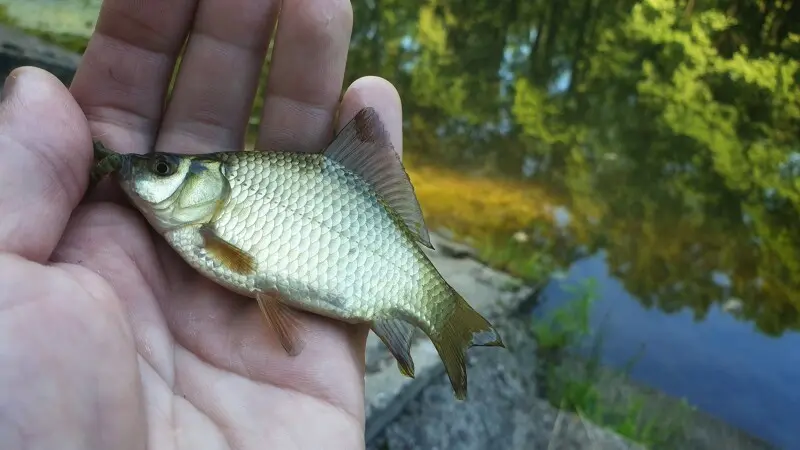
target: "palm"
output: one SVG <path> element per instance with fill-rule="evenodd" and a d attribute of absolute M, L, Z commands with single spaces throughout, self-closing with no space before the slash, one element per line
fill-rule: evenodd
<path fill-rule="evenodd" d="M 285 354 L 252 300 L 234 295 L 191 270 L 142 219 L 141 215 L 103 189 L 98 196 L 77 206 L 87 186 L 92 136 L 100 137 L 112 150 L 143 153 L 151 149 L 198 152 L 241 147 L 267 39 L 279 3 L 260 0 L 182 0 L 177 2 L 106 0 L 96 32 L 71 87 L 73 97 L 50 77 L 32 71 L 12 94 L 24 101 L 4 101 L 0 115 L 0 136 L 9 136 L 15 145 L 0 146 L 12 156 L 0 169 L 0 182 L 17 190 L 0 189 L 0 289 L 0 363 L 20 369 L 0 373 L 0 386 L 12 386 L 0 404 L 0 411 L 15 411 L 8 418 L 0 414 L 0 441 L 41 443 L 50 448 L 335 448 L 363 448 L 363 373 L 366 327 L 351 327 L 307 313 L 304 351 L 294 358 Z M 322 0 L 284 4 L 257 147 L 264 149 L 316 151 L 362 106 L 373 106 L 382 115 L 396 146 L 400 150 L 400 103 L 393 86 L 377 78 L 366 78 L 352 84 L 339 104 L 352 13 L 346 0 Z M 167 109 L 161 110 L 171 68 L 193 16 L 195 28 Z M 44 117 L 49 126 L 37 126 Z"/>
<path fill-rule="evenodd" d="M 198 443 L 216 443 L 208 448 L 230 446 L 240 448 L 320 448 L 324 443 L 337 442 L 344 448 L 355 448 L 363 438 L 362 354 L 353 353 L 354 333 L 340 324 L 307 316 L 313 331 L 305 351 L 296 358 L 288 357 L 266 328 L 258 309 L 251 300 L 233 295 L 196 274 L 157 237 L 152 237 L 150 230 L 135 211 L 110 203 L 97 203 L 79 209 L 57 252 L 58 260 L 79 262 L 69 270 L 87 292 L 108 292 L 110 287 L 122 303 L 128 306 L 132 336 L 119 327 L 107 336 L 106 347 L 114 339 L 113 349 L 126 348 L 104 356 L 102 361 L 110 367 L 119 367 L 136 361 L 142 392 L 128 391 L 130 404 L 143 403 L 136 396 L 147 399 L 143 414 L 156 442 L 168 442 L 178 448 L 199 448 Z M 310 434 L 305 418 L 315 417 L 322 423 Z M 85 305 L 94 311 L 83 311 L 87 318 L 97 312 L 89 300 Z M 109 311 L 110 317 L 118 316 L 116 308 Z M 181 430 L 180 438 L 174 438 L 176 430 Z"/>

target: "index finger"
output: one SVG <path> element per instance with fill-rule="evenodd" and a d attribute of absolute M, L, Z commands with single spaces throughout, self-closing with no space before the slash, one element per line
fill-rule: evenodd
<path fill-rule="evenodd" d="M 160 123 L 164 101 L 174 67 L 192 21 L 197 0 L 104 0 L 96 27 L 69 89 L 88 118 L 93 136 L 100 136 L 112 148 L 118 151 L 144 153 L 153 145 Z"/>

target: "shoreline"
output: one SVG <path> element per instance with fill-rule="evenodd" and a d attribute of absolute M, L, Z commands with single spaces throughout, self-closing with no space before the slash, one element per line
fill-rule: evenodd
<path fill-rule="evenodd" d="M 677 398 L 628 376 L 620 369 L 600 364 L 592 381 L 593 386 L 599 391 L 601 403 L 611 410 L 624 410 L 630 403 L 632 399 L 644 399 L 641 412 L 643 419 L 657 419 L 665 416 L 664 411 L 674 411 L 679 417 L 670 425 L 675 427 L 677 432 L 663 448 L 679 448 L 683 450 L 706 450 L 719 449 L 742 450 L 770 450 L 780 448 L 727 423 L 713 415 L 684 403 L 683 399 Z M 584 372 L 588 361 L 584 358 L 571 357 L 562 362 L 562 366 L 568 371 L 579 376 Z"/>

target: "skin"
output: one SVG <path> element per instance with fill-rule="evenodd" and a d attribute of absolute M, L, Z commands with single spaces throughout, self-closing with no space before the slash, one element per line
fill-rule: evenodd
<path fill-rule="evenodd" d="M 277 0 L 106 0 L 95 32 L 69 91 L 47 72 L 28 67 L 15 70 L 5 83 L 0 112 L 0 305 L 0 441 L 8 448 L 222 449 L 226 448 L 347 449 L 364 448 L 363 374 L 367 326 L 352 326 L 302 312 L 306 346 L 298 357 L 289 357 L 266 326 L 255 302 L 232 294 L 192 271 L 106 181 L 85 200 L 94 136 L 118 151 L 144 153 L 153 148 L 165 151 L 210 151 L 241 148 L 256 83 L 279 6 Z M 401 104 L 395 88 L 385 80 L 367 76 L 350 85 L 339 103 L 352 20 L 349 0 L 291 0 L 283 3 L 257 148 L 316 152 L 363 106 L 374 106 L 384 120 L 397 150 L 401 148 Z M 192 34 L 168 108 L 162 109 L 171 69 L 187 32 Z"/>

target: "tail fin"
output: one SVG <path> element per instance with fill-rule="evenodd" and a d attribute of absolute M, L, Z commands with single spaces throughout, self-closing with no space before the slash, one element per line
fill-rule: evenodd
<path fill-rule="evenodd" d="M 464 400 L 467 395 L 466 351 L 470 348 L 476 346 L 482 346 L 505 347 L 501 337 L 491 324 L 468 304 L 465 299 L 452 290 L 454 308 L 451 314 L 445 318 L 445 322 L 436 327 L 436 333 L 432 334 L 430 337 L 444 365 L 457 399 Z"/>

